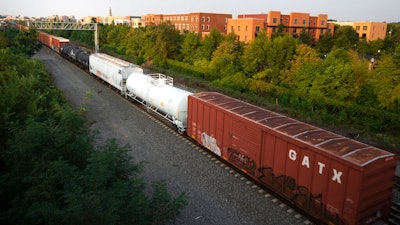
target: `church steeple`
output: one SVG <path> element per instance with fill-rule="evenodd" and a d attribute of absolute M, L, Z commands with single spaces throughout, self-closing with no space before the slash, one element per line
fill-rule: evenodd
<path fill-rule="evenodd" d="M 110 6 L 109 9 L 108 16 L 112 16 L 112 11 Z"/>

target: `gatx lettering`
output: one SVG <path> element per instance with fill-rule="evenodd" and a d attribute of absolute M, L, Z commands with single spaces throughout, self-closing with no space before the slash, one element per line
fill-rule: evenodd
<path fill-rule="evenodd" d="M 341 177 L 343 174 L 343 172 L 338 170 L 334 168 L 332 170 L 333 173 L 332 180 L 340 184 L 341 184 Z M 309 168 L 310 168 L 310 160 L 309 156 L 305 155 L 301 160 L 301 165 L 306 167 Z M 297 153 L 295 150 L 291 149 L 289 151 L 289 159 L 293 160 L 291 161 L 296 161 L 297 159 Z M 325 164 L 321 162 L 317 162 L 318 168 L 318 172 L 319 174 L 323 174 L 325 168 Z"/>

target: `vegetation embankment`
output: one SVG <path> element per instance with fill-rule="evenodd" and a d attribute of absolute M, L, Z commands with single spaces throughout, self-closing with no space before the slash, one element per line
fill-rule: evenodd
<path fill-rule="evenodd" d="M 171 24 L 166 23 L 134 29 L 123 25 L 99 25 L 100 49 L 111 54 L 117 54 L 133 62 L 173 76 L 196 90 L 217 90 L 288 115 L 295 118 L 329 129 L 399 154 L 400 142 L 400 24 L 388 24 L 388 29 L 392 32 L 383 40 L 371 41 L 359 40 L 355 30 L 351 26 L 336 27 L 334 35 L 326 34 L 313 44 L 305 30 L 297 37 L 282 33 L 280 29 L 269 39 L 265 33 L 259 33 L 253 42 L 246 44 L 238 41 L 234 33 L 224 36 L 214 30 L 202 40 L 197 34 L 189 33 L 180 34 Z M 93 35 L 89 33 L 62 31 L 58 35 L 93 45 Z M 371 58 L 376 61 L 370 66 Z"/>
<path fill-rule="evenodd" d="M 154 182 L 150 194 L 140 173 L 144 169 L 143 162 L 133 163 L 129 151 L 129 146 L 119 146 L 114 139 L 101 146 L 95 145 L 96 133 L 88 129 L 82 116 L 83 111 L 77 111 L 71 108 L 54 84 L 43 63 L 28 56 L 33 53 L 37 38 L 35 32 L 19 32 L 13 28 L 0 33 L 0 180 L 0 191 L 1 195 L 0 224 L 151 224 L 165 224 L 175 218 L 187 202 L 186 196 L 183 192 L 175 198 L 171 197 L 164 181 Z"/>

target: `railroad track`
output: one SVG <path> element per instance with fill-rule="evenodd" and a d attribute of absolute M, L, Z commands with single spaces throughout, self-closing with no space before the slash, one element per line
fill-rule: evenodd
<path fill-rule="evenodd" d="M 400 176 L 396 176 L 394 185 L 393 192 L 392 208 L 390 217 L 386 222 L 391 225 L 400 225 Z"/>

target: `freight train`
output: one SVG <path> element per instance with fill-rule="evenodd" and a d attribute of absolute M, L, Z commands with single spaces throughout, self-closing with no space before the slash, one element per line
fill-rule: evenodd
<path fill-rule="evenodd" d="M 207 92 L 193 93 L 174 87 L 172 78 L 161 74 L 144 74 L 142 68 L 131 63 L 100 53 L 89 53 L 78 47 L 74 47 L 64 39 L 40 32 L 39 39 L 42 43 L 80 66 L 118 90 L 125 96 L 133 99 L 160 114 L 175 125 L 180 133 L 184 133 L 216 155 L 287 200 L 293 203 L 299 208 L 322 223 L 331 224 L 370 224 L 377 220 L 386 219 L 390 214 L 392 195 L 397 159 L 396 155 L 386 151 L 296 120 L 216 92 Z"/>

